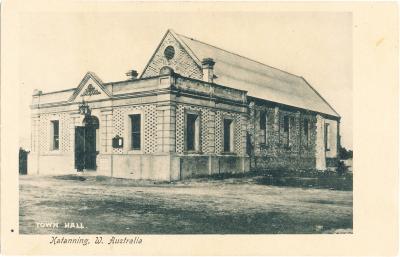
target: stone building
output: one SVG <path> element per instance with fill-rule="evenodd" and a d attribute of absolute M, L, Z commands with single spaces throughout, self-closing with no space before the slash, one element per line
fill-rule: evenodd
<path fill-rule="evenodd" d="M 277 69 L 168 30 L 139 77 L 135 71 L 127 81 L 104 82 L 92 72 L 88 72 L 76 88 L 46 93 L 36 90 L 33 95 L 32 110 L 32 139 L 28 165 L 28 174 L 50 174 L 75 172 L 82 170 L 107 176 L 137 179 L 176 180 L 194 176 L 228 172 L 237 173 L 258 169 L 311 169 L 324 170 L 335 167 L 338 153 L 340 116 L 303 78 Z"/>

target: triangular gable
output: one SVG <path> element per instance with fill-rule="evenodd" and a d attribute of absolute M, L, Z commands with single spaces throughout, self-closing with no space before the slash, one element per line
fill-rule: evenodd
<path fill-rule="evenodd" d="M 211 58 L 215 61 L 214 72 L 216 76 L 214 83 L 238 89 L 247 91 L 249 96 L 300 108 L 339 117 L 339 115 L 319 93 L 313 88 L 301 77 L 295 75 L 261 63 L 248 58 L 222 49 L 200 41 L 175 33 L 169 29 L 164 36 L 141 74 L 140 78 L 144 78 L 156 76 L 160 74 L 160 70 L 165 66 L 172 68 L 175 72 L 185 77 L 203 80 L 201 62 L 205 58 Z M 175 55 L 169 59 L 167 54 L 172 51 L 167 51 L 168 46 L 173 46 Z"/>
<path fill-rule="evenodd" d="M 91 101 L 109 98 L 111 97 L 111 95 L 108 91 L 103 85 L 103 83 L 97 76 L 97 75 L 92 72 L 87 72 L 83 79 L 81 81 L 79 85 L 75 90 L 73 94 L 68 101 L 73 102 L 79 102 L 83 100 L 87 101 Z"/>
<path fill-rule="evenodd" d="M 180 44 L 193 59 L 196 62 L 199 67 L 202 67 L 201 61 L 188 46 L 188 45 L 184 43 L 181 39 L 174 31 L 170 30 L 169 31 Z"/>
<path fill-rule="evenodd" d="M 140 78 L 144 78 L 148 77 L 157 76 L 162 67 L 167 66 L 172 68 L 175 72 L 180 74 L 184 76 L 198 79 L 202 78 L 201 62 L 189 47 L 182 41 L 178 35 L 171 30 L 168 30 L 163 37 L 141 74 Z M 164 50 L 168 45 L 173 45 L 175 52 L 175 56 L 171 60 L 167 60 L 164 55 Z"/>

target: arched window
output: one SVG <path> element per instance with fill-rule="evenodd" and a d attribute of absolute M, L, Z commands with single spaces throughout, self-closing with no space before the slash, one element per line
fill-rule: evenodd
<path fill-rule="evenodd" d="M 171 67 L 167 66 L 165 66 L 161 68 L 159 74 L 162 75 L 170 75 L 174 73 L 174 71 Z"/>
<path fill-rule="evenodd" d="M 84 126 L 89 126 L 93 127 L 97 129 L 99 128 L 99 121 L 97 117 L 95 116 L 88 116 L 84 118 L 83 123 Z"/>
<path fill-rule="evenodd" d="M 266 145 L 268 143 L 267 138 L 268 135 L 267 134 L 268 123 L 267 120 L 267 113 L 265 111 L 261 111 L 260 114 L 260 143 L 264 145 Z"/>

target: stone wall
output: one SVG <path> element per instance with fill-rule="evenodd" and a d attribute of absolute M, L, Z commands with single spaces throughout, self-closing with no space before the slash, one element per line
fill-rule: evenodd
<path fill-rule="evenodd" d="M 249 162 L 246 153 L 246 143 L 247 113 L 234 112 L 210 107 L 185 104 L 178 104 L 176 110 L 176 152 L 180 161 L 180 178 L 183 179 L 193 177 L 225 173 L 240 173 L 249 171 Z M 185 153 L 185 112 L 194 112 L 198 114 L 200 119 L 200 152 L 196 153 Z M 233 120 L 233 145 L 234 153 L 225 154 L 223 150 L 223 118 L 229 118 Z"/>
<path fill-rule="evenodd" d="M 316 130 L 316 116 L 309 113 L 276 106 L 257 104 L 254 102 L 250 102 L 249 107 L 250 116 L 247 128 L 248 137 L 249 153 L 251 156 L 251 169 L 299 168 L 310 169 L 315 168 L 315 152 Z M 265 140 L 261 139 L 264 135 L 261 130 L 260 125 L 260 114 L 265 111 L 267 117 L 266 128 L 267 135 Z M 289 133 L 284 131 L 284 121 L 286 115 L 289 120 Z M 308 139 L 304 130 L 304 120 L 308 120 Z"/>
<path fill-rule="evenodd" d="M 200 122 L 200 136 L 201 154 L 223 154 L 223 121 L 224 117 L 228 117 L 234 119 L 234 153 L 240 156 L 244 156 L 246 153 L 245 134 L 246 136 L 246 123 L 247 121 L 245 115 L 240 113 L 217 110 L 213 108 L 178 104 L 176 114 L 176 152 L 180 154 L 184 152 L 185 145 L 184 134 L 184 120 L 185 110 L 194 111 L 199 114 Z"/>
<path fill-rule="evenodd" d="M 178 157 L 180 161 L 180 179 L 195 177 L 228 173 L 236 174 L 240 173 L 244 173 L 249 171 L 249 157 L 244 157 L 229 155 L 226 156 L 222 155 L 180 155 Z"/>

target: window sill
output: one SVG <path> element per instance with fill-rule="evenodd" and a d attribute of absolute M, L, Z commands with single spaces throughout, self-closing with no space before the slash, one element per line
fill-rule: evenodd
<path fill-rule="evenodd" d="M 221 155 L 238 155 L 236 153 L 232 152 L 222 152 Z"/>
<path fill-rule="evenodd" d="M 201 151 L 192 150 L 188 151 L 187 150 L 182 153 L 186 154 L 190 154 L 188 155 L 193 154 L 194 155 L 199 154 L 203 154 L 203 152 Z"/>

